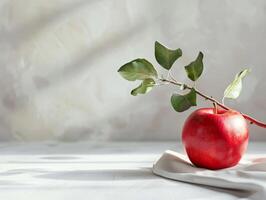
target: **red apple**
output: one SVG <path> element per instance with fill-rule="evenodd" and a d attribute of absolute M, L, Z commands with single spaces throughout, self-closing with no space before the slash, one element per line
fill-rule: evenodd
<path fill-rule="evenodd" d="M 218 110 L 216 114 L 214 108 L 202 108 L 193 112 L 187 119 L 184 125 L 182 135 L 182 141 L 185 147 L 188 156 L 190 160 L 195 166 L 210 169 L 220 169 L 224 168 L 231 167 L 237 164 L 241 158 L 247 147 L 249 136 L 248 131 L 248 127 L 246 121 L 242 115 L 238 112 L 233 110 Z"/>

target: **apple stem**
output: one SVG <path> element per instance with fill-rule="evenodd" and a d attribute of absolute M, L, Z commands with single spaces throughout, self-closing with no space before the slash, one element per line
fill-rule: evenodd
<path fill-rule="evenodd" d="M 221 103 L 212 97 L 205 94 L 198 90 L 199 89 L 194 88 L 195 92 L 199 95 L 205 99 L 210 101 L 217 105 L 226 110 L 232 110 L 232 109 L 226 106 L 222 103 Z M 266 128 L 266 124 L 257 120 L 258 119 L 253 118 L 248 115 L 241 112 L 240 112 L 244 118 L 250 122 L 252 124 L 254 124 L 261 127 Z M 160 81 L 173 84 L 179 86 L 185 86 L 183 87 L 190 90 L 194 87 L 192 87 L 183 83 L 179 82 L 172 78 L 173 80 L 166 79 L 162 78 L 159 78 Z M 217 113 L 217 110 L 216 111 Z"/>
<path fill-rule="evenodd" d="M 214 113 L 217 114 L 218 112 L 217 103 L 215 102 L 213 102 L 214 109 Z"/>

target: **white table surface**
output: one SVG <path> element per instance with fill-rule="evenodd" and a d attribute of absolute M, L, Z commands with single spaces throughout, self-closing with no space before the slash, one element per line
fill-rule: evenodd
<path fill-rule="evenodd" d="M 152 165 L 157 158 L 167 149 L 183 152 L 181 143 L 171 143 L 167 142 L 163 143 L 91 143 L 51 143 L 4 143 L 0 144 L 0 199 L 6 200 L 13 199 L 46 199 L 59 199 L 70 200 L 91 199 L 95 200 L 104 199 L 122 199 L 126 200 L 137 199 L 167 200 L 186 199 L 221 199 L 226 200 L 243 198 L 247 196 L 246 192 L 228 190 L 190 184 L 165 179 L 154 175 L 151 171 Z M 266 153 L 266 143 L 250 143 L 246 156 Z"/>

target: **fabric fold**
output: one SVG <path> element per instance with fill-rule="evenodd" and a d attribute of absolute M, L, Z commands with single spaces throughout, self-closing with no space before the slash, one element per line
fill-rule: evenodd
<path fill-rule="evenodd" d="M 251 195 L 247 197 L 250 199 L 266 199 L 266 157 L 261 158 L 251 158 L 253 157 L 242 159 L 237 166 L 230 168 L 218 170 L 210 170 L 196 167 L 192 165 L 188 158 L 184 155 L 173 151 L 167 150 L 163 154 L 153 165 L 153 173 L 162 177 L 168 178 L 174 180 L 190 183 L 203 185 L 226 189 L 235 190 L 241 190 L 250 192 Z"/>

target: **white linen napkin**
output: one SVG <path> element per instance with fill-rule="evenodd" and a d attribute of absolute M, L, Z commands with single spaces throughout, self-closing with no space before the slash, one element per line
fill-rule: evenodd
<path fill-rule="evenodd" d="M 174 180 L 196 184 L 228 189 L 232 190 L 243 190 L 247 195 L 245 199 L 254 199 L 259 200 L 266 199 L 266 157 L 252 157 L 252 156 L 243 158 L 237 166 L 225 169 L 219 170 L 209 170 L 193 166 L 187 157 L 179 153 L 173 151 L 167 150 L 163 154 L 155 163 L 153 167 L 153 173 L 160 176 Z"/>

